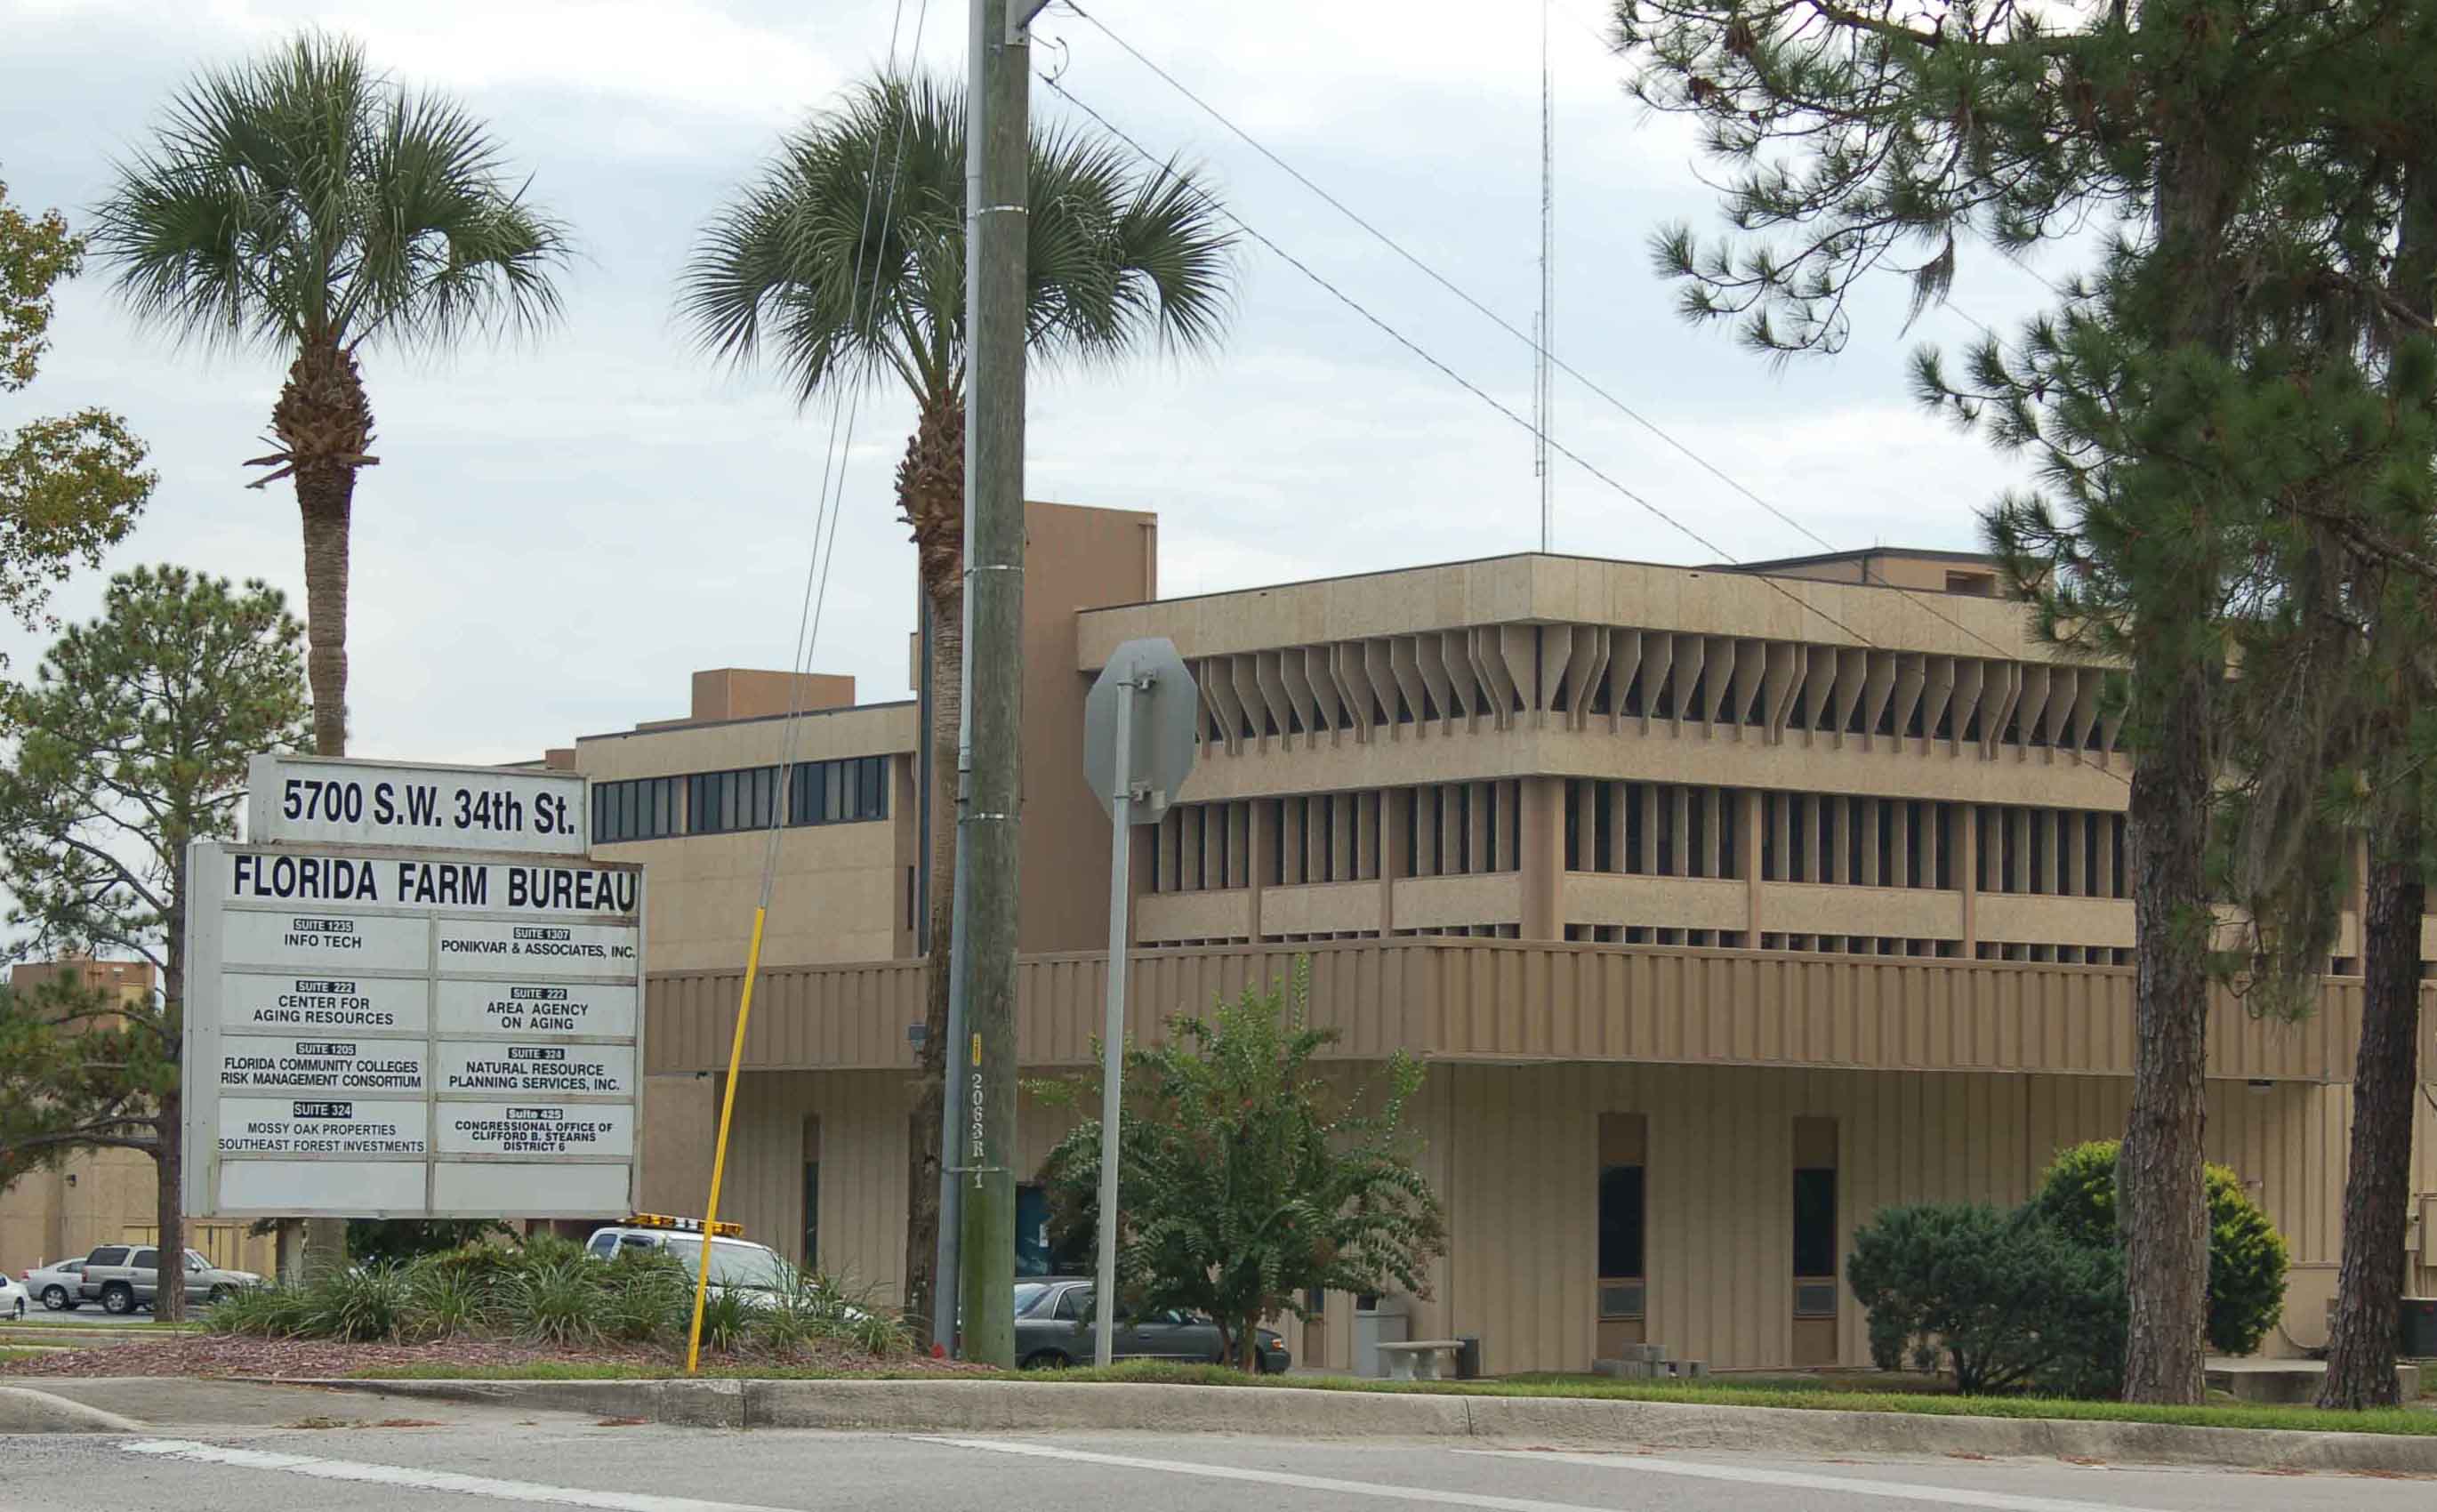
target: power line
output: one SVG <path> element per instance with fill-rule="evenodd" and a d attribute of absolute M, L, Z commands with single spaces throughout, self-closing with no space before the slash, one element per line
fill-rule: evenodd
<path fill-rule="evenodd" d="M 1266 249 L 1427 364 L 1480 399 L 1507 419 L 1534 434 L 1553 450 L 1564 456 L 1624 498 L 1729 565 L 1741 566 L 1735 557 L 1681 520 L 1657 505 L 1571 448 L 1547 435 L 1545 431 L 1446 363 L 1316 271 L 1253 226 L 1238 214 L 1198 186 L 1188 185 L 1208 208 L 1224 217 L 1249 237 Z M 1958 633 L 1987 647 L 2007 661 L 2020 660 L 2018 650 L 2004 646 L 1964 624 L 1931 603 L 1918 591 L 1888 582 L 1882 578 L 1878 586 L 1894 592 Z M 1051 89 L 1131 149 L 1146 162 L 1155 167 L 1165 167 L 1163 160 L 1100 113 L 1082 100 L 1056 76 L 1043 71 L 1040 76 Z M 1877 649 L 1888 649 L 1821 608 L 1791 591 L 1764 571 L 1749 574 L 1802 609 L 1825 621 L 1863 645 Z M 1468 295 L 1456 289 L 1383 234 L 1362 221 L 1365 228 L 1406 258 L 1479 308 L 1482 308 Z M 1823 545 L 1830 545 L 1826 541 L 1755 496 L 1751 496 L 1775 514 L 1794 524 Z M 1613 402 L 1618 402 L 1566 365 L 1565 370 Z M 1689 455 L 1697 456 L 1651 425 L 1653 431 Z M 1484 312 L 1511 332 L 1515 328 L 1484 308 Z M 2113 772 L 2112 768 L 2100 768 L 2122 782 L 2130 782 L 2120 773 Z M 1254 141 L 1254 146 L 1274 161 L 1279 161 Z M 1870 581 L 1866 562 L 1864 568 L 1864 582 Z M 1316 191 L 1335 203 L 1335 200 L 1314 186 Z M 1359 221 L 1360 218 L 1348 209 L 1346 214 Z M 1240 136 L 1245 134 L 1228 123 Z M 1244 140 L 1253 141 L 1248 135 Z"/>
<path fill-rule="evenodd" d="M 1292 165 L 1091 13 L 1068 0 L 1064 6 L 1261 156 L 1334 208 L 1415 270 L 1533 350 L 1539 361 L 1555 367 L 1705 471 L 1826 551 L 1839 551 L 1832 541 L 1754 491 L 1553 352 L 1552 340 L 1524 332 Z M 1954 630 L 2011 660 L 2017 653 L 1963 624 L 1914 591 L 1882 581 L 1881 585 L 1900 593 Z M 1297 268 L 1400 341 L 1405 339 L 1298 262 Z M 1246 225 L 1245 230 L 1287 261 L 1296 261 Z M 1531 426 L 1537 446 L 1550 446 L 1544 423 Z M 1407 345 L 1452 378 L 1456 375 L 1408 341 Z M 1047 79 L 1053 89 L 1071 100 L 1076 97 L 1055 79 Z M 1610 483 L 1656 513 L 1659 511 L 1608 478 Z M 1704 546 L 1730 563 L 1734 559 L 1703 540 Z M 1115 127 L 1075 100 L 1116 135 Z M 1566 455 L 1591 471 L 1590 466 L 1569 450 Z M 1150 155 L 1130 138 L 1123 138 L 1147 157 Z"/>
<path fill-rule="evenodd" d="M 1417 358 L 1528 432 L 1540 435 L 1532 421 L 1448 365 L 1198 186 L 1185 183 L 1209 209 L 1226 218 L 1242 232 Z M 1727 564 L 1740 565 L 1731 554 L 1559 441 L 1550 437 L 1548 446 L 1632 502 Z M 1039 75 L 1050 88 L 1155 167 L 1163 161 L 1076 95 L 1057 78 L 1044 72 Z M 1883 649 L 1877 642 L 1792 591 L 1765 573 L 1753 573 L 1753 578 L 1864 645 Z"/>

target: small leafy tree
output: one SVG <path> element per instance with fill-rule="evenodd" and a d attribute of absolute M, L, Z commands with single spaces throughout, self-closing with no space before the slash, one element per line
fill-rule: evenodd
<path fill-rule="evenodd" d="M 147 450 L 117 415 L 97 408 L 67 415 L 33 419 L 0 434 L 0 607 L 30 628 L 43 624 L 50 585 L 64 578 L 75 561 L 97 567 L 103 551 L 125 537 L 153 489 L 157 476 L 143 467 Z M 33 219 L 8 204 L 6 184 L 0 184 L 0 395 L 20 392 L 32 382 L 49 342 L 55 286 L 78 275 L 86 246 L 55 210 Z"/>
<path fill-rule="evenodd" d="M 1420 1064 L 1400 1054 L 1389 1060 L 1382 1083 L 1341 1094 L 1310 1064 L 1337 1034 L 1308 1026 L 1308 966 L 1305 962 L 1282 987 L 1247 989 L 1234 1004 L 1218 1003 L 1210 1017 L 1174 1017 L 1165 1044 L 1128 1048 L 1120 1153 L 1117 1261 L 1120 1291 L 1146 1308 L 1206 1312 L 1219 1326 L 1223 1354 L 1253 1369 L 1260 1318 L 1306 1314 L 1302 1298 L 1307 1288 L 1375 1293 L 1394 1286 L 1427 1297 L 1427 1269 L 1445 1242 L 1442 1205 L 1413 1163 L 1419 1140 L 1405 1125 L 1406 1112 L 1425 1079 Z M 1081 1122 L 1052 1151 L 1043 1169 L 1062 1216 L 1096 1222 L 1101 1124 Z M 1042 1089 L 1051 1098 L 1098 1103 L 1098 1079 L 1091 1076 Z"/>
<path fill-rule="evenodd" d="M 2220 1354 L 2242 1355 L 2253 1352 L 2281 1319 L 2288 1261 L 2288 1246 L 2263 1209 L 2252 1199 L 2233 1169 L 2212 1163 L 2204 1170 L 2209 1234 L 2206 1342 Z M 2112 1250 L 2117 1242 L 2118 1142 L 2095 1140 L 2061 1152 L 2045 1175 L 2032 1206 L 2071 1239 L 2086 1248 Z"/>
<path fill-rule="evenodd" d="M 158 1169 L 158 1242 L 166 1273 L 182 1254 L 180 1091 L 188 843 L 231 835 L 253 753 L 297 747 L 309 733 L 300 627 L 278 592 L 255 581 L 236 591 L 227 582 L 167 566 L 114 577 L 100 620 L 66 631 L 46 655 L 32 684 L 0 687 L 0 717 L 15 742 L 14 759 L 0 773 L 0 879 L 15 899 L 8 917 L 36 950 L 141 956 L 163 974 L 158 1002 L 105 1005 L 67 985 L 10 999 L 0 1011 L 0 1180 L 79 1149 L 129 1148 L 150 1153 Z M 164 1284 L 156 1307 L 164 1318 L 183 1311 L 184 1287 Z"/>
<path fill-rule="evenodd" d="M 2112 1393 L 2120 1375 L 2125 1317 L 2121 1257 L 2114 1250 L 2083 1244 L 2031 1208 L 2007 1213 L 1984 1204 L 1936 1204 L 1885 1208 L 1855 1233 L 1847 1281 L 1867 1312 L 1872 1359 L 1882 1368 L 1937 1369 L 1941 1355 L 1952 1360 L 1958 1389 L 1969 1396 L 2008 1393 L 2034 1387 L 2074 1395 Z"/>

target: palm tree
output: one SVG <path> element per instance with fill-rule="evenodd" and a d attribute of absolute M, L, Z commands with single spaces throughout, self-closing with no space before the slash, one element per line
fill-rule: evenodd
<path fill-rule="evenodd" d="M 932 971 L 909 1192 L 906 1309 L 927 1318 L 934 1246 L 955 835 L 952 823 L 962 658 L 965 325 L 965 107 L 957 90 L 920 76 L 871 80 L 784 140 L 778 154 L 703 233 L 681 278 L 680 312 L 706 351 L 741 368 L 768 362 L 808 405 L 817 395 L 897 382 L 915 397 L 918 422 L 895 478 L 896 509 L 912 533 L 933 650 L 927 697 L 932 751 L 929 952 Z M 1227 312 L 1234 238 L 1213 196 L 1176 164 L 1140 169 L 1124 144 L 1069 128 L 1036 132 L 1028 155 L 1028 345 L 1033 360 L 1105 363 L 1149 346 L 1190 354 L 1214 346 Z"/>
<path fill-rule="evenodd" d="M 115 273 L 116 290 L 140 320 L 206 345 L 292 354 L 289 376 L 271 415 L 274 452 L 246 465 L 270 468 L 252 487 L 292 476 L 302 517 L 316 750 L 344 754 L 346 681 L 345 630 L 351 507 L 358 469 L 373 465 L 374 420 L 357 360 L 367 345 L 443 353 L 477 334 L 529 333 L 554 322 L 561 307 L 553 277 L 568 255 L 566 232 L 504 181 L 501 150 L 484 124 L 444 95 L 408 89 L 370 67 L 354 41 L 307 31 L 239 67 L 203 72 L 175 97 L 149 147 L 115 167 L 113 189 L 97 210 L 93 246 Z"/>

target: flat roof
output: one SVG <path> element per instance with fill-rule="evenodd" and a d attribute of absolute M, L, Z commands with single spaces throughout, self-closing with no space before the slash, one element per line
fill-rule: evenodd
<path fill-rule="evenodd" d="M 1776 576 L 1776 570 L 1881 556 L 1995 565 L 1995 558 L 1981 554 L 1894 548 L 1871 548 L 1858 551 L 1745 563 L 1708 564 L 1664 563 L 1577 554 L 1539 552 L 1519 552 L 1349 573 L 1332 574 L 1189 594 L 1106 605 L 1078 612 L 1084 615 L 1204 600 L 1538 558 L 1679 571 L 1693 574 L 1709 572 Z M 1924 590 L 1883 583 L 1868 581 L 1830 586 L 1917 594 Z"/>
<path fill-rule="evenodd" d="M 1862 561 L 1888 557 L 1926 561 L 1967 563 L 1995 567 L 1999 560 L 1990 554 L 1893 547 L 1875 547 L 1866 549 L 1770 559 L 1740 564 L 1713 564 L 1706 570 L 1766 574 L 1775 570 Z"/>
<path fill-rule="evenodd" d="M 849 713 L 913 707 L 919 700 L 906 699 L 857 704 L 763 715 L 714 720 L 676 720 L 654 724 L 652 728 L 625 730 L 574 737 L 578 743 L 679 733 L 688 731 L 801 718 L 823 717 Z"/>

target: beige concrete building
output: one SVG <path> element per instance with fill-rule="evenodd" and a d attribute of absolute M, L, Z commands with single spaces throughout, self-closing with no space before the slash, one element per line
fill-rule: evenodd
<path fill-rule="evenodd" d="M 1735 569 L 1692 569 L 1534 554 L 1160 601 L 1151 517 L 1034 504 L 1027 569 L 1021 1053 L 1031 1072 L 1081 1069 L 1101 1011 L 1107 822 L 1078 776 L 1082 694 L 1116 644 L 1145 635 L 1175 640 L 1201 689 L 1201 767 L 1165 821 L 1135 835 L 1131 1033 L 1311 959 L 1315 1017 L 1341 1030 L 1335 1062 L 1350 1082 L 1398 1048 L 1431 1064 L 1420 1123 L 1452 1234 L 1427 1297 L 1380 1299 L 1422 1335 L 1479 1334 L 1491 1370 L 1575 1369 L 1630 1339 L 1724 1367 L 1867 1362 L 1865 1323 L 1837 1280 L 1853 1228 L 1887 1203 L 1953 1198 L 2020 1201 L 2060 1146 L 2120 1134 L 2130 1095 L 2132 928 L 2123 819 L 2130 766 L 2097 669 L 2058 661 L 1978 556 L 1884 551 Z M 785 1252 L 887 1290 L 901 1279 L 913 1045 L 922 996 L 916 709 L 857 704 L 833 681 L 793 691 L 810 716 L 788 722 L 783 676 L 725 673 L 697 679 L 693 717 L 577 742 L 602 838 L 653 868 L 644 1184 L 655 1204 L 699 1211 L 768 819 L 778 813 L 780 869 L 722 1210 Z M 2293 1244 L 2285 1350 L 2319 1343 L 2335 1272 L 2358 990 L 2350 921 L 2318 1014 L 2297 1025 L 2257 1023 L 2229 995 L 2214 1007 L 2207 1148 L 2250 1182 Z M 2437 1131 L 2424 1109 L 2415 1163 L 2414 1279 L 2437 1287 Z M 1342 1367 L 1352 1353 L 1354 1298 L 1332 1297 L 1296 1344 L 1304 1360 Z M 1035 1165 L 1062 1126 L 1027 1104 L 1022 1159 Z"/>
<path fill-rule="evenodd" d="M 157 1235 L 157 1168 L 149 1155 L 140 1151 L 114 1149 L 72 1152 L 53 1166 L 29 1172 L 0 1191 L 0 1269 L 19 1277 L 31 1267 L 63 1258 L 81 1257 L 96 1245 L 116 1241 L 149 1242 Z M 150 963 L 72 959 L 12 967 L 9 986 L 16 993 L 32 993 L 52 977 L 71 974 L 115 1002 L 142 1002 L 157 989 L 157 976 Z M 249 1236 L 243 1223 L 188 1223 L 185 1241 L 223 1266 L 269 1274 L 273 1240 Z"/>

